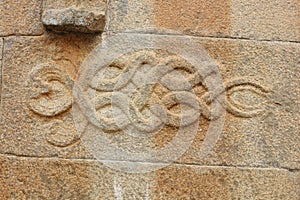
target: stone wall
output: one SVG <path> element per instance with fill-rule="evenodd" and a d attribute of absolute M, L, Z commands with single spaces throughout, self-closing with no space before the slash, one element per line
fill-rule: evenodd
<path fill-rule="evenodd" d="M 275 199 L 298 200 L 300 195 L 300 64 L 300 0 L 277 0 L 269 1 L 247 0 L 106 0 L 59 0 L 55 1 L 45 0 L 0 0 L 0 93 L 1 97 L 0 148 L 0 199 L 205 199 Z"/>

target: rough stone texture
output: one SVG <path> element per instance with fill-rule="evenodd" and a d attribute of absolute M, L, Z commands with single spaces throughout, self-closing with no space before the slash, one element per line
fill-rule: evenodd
<path fill-rule="evenodd" d="M 1 99 L 2 85 L 2 56 L 3 44 L 3 40 L 4 39 L 0 38 L 0 99 Z M 0 114 L 1 112 L 1 107 L 0 109 Z M 0 101 L 0 106 L 1 104 L 1 100 Z"/>
<path fill-rule="evenodd" d="M 238 0 L 201 1 L 197 0 L 185 1 L 176 0 L 172 1 L 152 0 L 137 1 L 139 0 L 123 1 L 112 0 L 109 5 L 108 28 L 109 31 L 143 32 L 188 34 L 193 35 L 219 37 L 228 37 L 247 38 L 261 40 L 273 40 L 296 41 L 300 41 L 299 4 L 299 0 L 279 0 L 266 2 L 254 0 L 250 1 Z"/>
<path fill-rule="evenodd" d="M 158 0 L 153 1 L 154 5 L 155 21 L 155 25 L 159 28 L 163 28 L 176 31 L 176 32 L 181 33 L 193 35 L 214 36 L 226 36 L 230 35 L 231 31 L 231 6 L 230 1 L 226 0 L 213 1 L 199 0 L 182 1 L 178 0 L 170 1 Z"/>
<path fill-rule="evenodd" d="M 171 166 L 159 171 L 140 175 L 128 174 L 113 171 L 93 161 L 73 161 L 57 159 L 44 159 L 28 158 L 6 157 L 0 156 L 0 170 L 1 174 L 0 183 L 0 199 L 112 199 L 202 199 L 283 199 L 298 200 L 296 185 L 294 181 L 294 177 L 286 170 L 271 169 L 243 168 L 211 167 L 184 166 L 176 165 Z"/>
<path fill-rule="evenodd" d="M 300 18 L 299 13 L 300 5 L 298 0 L 279 0 L 264 2 L 266 1 L 248 0 L 231 0 L 232 8 L 232 36 L 235 37 L 258 39 L 267 40 L 277 40 L 300 41 Z"/>
<path fill-rule="evenodd" d="M 15 35 L 41 35 L 44 31 L 44 29 L 41 21 L 42 5 L 42 1 L 38 0 L 19 1 L 17 0 L 0 0 L 0 36 Z"/>
<path fill-rule="evenodd" d="M 243 0 L 196 1 L 162 0 L 102 0 L 16 1 L 0 0 L 0 92 L 1 102 L 0 115 L 0 199 L 184 199 L 263 199 L 298 200 L 300 195 L 300 125 L 300 43 L 300 0 L 277 0 L 273 1 Z M 203 84 L 191 79 L 195 93 L 205 106 L 201 108 L 201 115 L 198 131 L 193 143 L 183 155 L 168 167 L 144 174 L 133 174 L 117 171 L 107 167 L 108 163 L 117 166 L 133 165 L 138 171 L 142 167 L 146 169 L 165 164 L 146 160 L 139 162 L 117 155 L 115 160 L 109 157 L 97 161 L 84 143 L 83 136 L 78 134 L 74 125 L 72 89 L 80 79 L 82 62 L 98 44 L 108 45 L 107 39 L 114 36 L 114 32 L 128 32 L 124 34 L 136 39 L 129 41 L 119 41 L 112 46 L 112 51 L 120 49 L 123 42 L 127 44 L 128 50 L 150 38 L 160 38 L 159 46 L 168 45 L 170 50 L 186 53 L 184 47 L 193 48 L 193 44 L 201 45 L 216 63 L 222 77 L 226 93 L 226 100 L 222 105 L 226 112 L 226 119 L 220 136 L 209 155 L 201 158 L 202 148 L 210 124 L 215 120 L 206 109 L 213 107 Z M 186 78 L 194 78 L 192 66 L 181 57 L 164 50 L 143 50 L 122 55 L 109 65 L 98 83 L 89 86 L 98 87 L 99 103 L 98 121 L 110 123 L 111 115 L 105 94 L 102 86 L 119 82 L 114 78 L 123 73 L 129 78 L 130 66 L 141 66 L 131 80 L 129 89 L 136 89 L 143 80 L 141 74 L 154 64 L 172 66 Z M 174 112 L 168 126 L 148 140 L 138 137 L 149 133 L 133 135 L 118 134 L 113 123 L 105 130 L 110 142 L 129 152 L 140 151 L 150 148 L 161 148 L 172 140 L 178 128 L 176 114 L 188 107 L 179 107 L 174 99 L 170 98 L 165 109 Z M 161 97 L 167 94 L 166 88 L 155 87 L 148 104 L 166 101 Z M 104 34 L 81 34 L 44 31 L 42 20 L 48 28 L 63 31 L 96 32 L 105 28 Z M 142 92 L 133 94 L 136 106 L 140 109 L 146 87 Z M 98 15 L 101 24 L 91 24 Z M 103 52 L 92 59 L 105 57 L 107 52 Z M 152 114 L 143 110 L 140 116 Z M 137 117 L 137 122 L 143 124 L 143 119 Z M 174 86 L 180 87 L 180 79 Z M 189 133 L 190 128 L 185 128 L 185 133 Z M 97 141 L 95 137 L 91 137 L 90 141 Z"/>
<path fill-rule="evenodd" d="M 296 187 L 298 194 L 299 197 L 300 195 L 300 171 L 296 171 L 294 174 L 295 178 Z"/>
<path fill-rule="evenodd" d="M 3 44 L 3 38 L 0 38 L 0 60 L 2 60 L 2 56 Z"/>
<path fill-rule="evenodd" d="M 296 188 L 298 192 L 298 196 L 300 196 L 300 171 L 299 170 L 295 172 L 294 173 L 294 177 L 296 185 Z"/>
<path fill-rule="evenodd" d="M 240 113 L 236 113 L 228 108 L 224 128 L 217 144 L 208 158 L 199 160 L 201 145 L 207 129 L 208 120 L 201 120 L 198 135 L 190 149 L 178 162 L 183 163 L 194 163 L 210 165 L 259 166 L 269 166 L 299 169 L 299 155 L 298 151 L 300 143 L 299 130 L 299 76 L 299 64 L 298 57 L 300 50 L 298 44 L 243 41 L 222 39 L 206 39 L 192 38 L 206 48 L 210 56 L 217 62 L 225 84 L 233 80 L 242 79 L 249 85 L 241 88 L 243 92 L 238 92 L 228 97 L 249 108 Z M 53 37 L 25 38 L 14 37 L 5 40 L 4 52 L 2 110 L 7 114 L 2 117 L 1 128 L 1 152 L 16 155 L 39 156 L 43 157 L 56 156 L 67 158 L 91 158 L 80 142 L 72 121 L 71 109 L 67 108 L 63 114 L 56 116 L 54 108 L 53 113 L 40 114 L 38 101 L 31 104 L 29 100 L 33 86 L 30 81 L 30 75 L 37 65 L 54 60 L 58 66 L 74 78 L 81 59 L 89 52 L 86 47 L 95 45 L 92 40 L 61 36 L 62 37 Z M 165 144 L 168 138 L 172 138 L 173 131 L 166 129 L 163 133 L 154 137 L 154 144 Z M 47 130 L 58 130 L 56 137 L 48 138 Z M 260 90 L 260 86 L 270 91 L 266 97 Z M 258 106 L 258 110 L 251 114 L 252 106 Z M 61 106 L 57 104 L 55 109 L 59 110 Z M 31 48 L 23 49 L 30 44 Z M 76 45 L 83 46 L 81 50 Z M 259 85 L 250 86 L 254 83 Z M 9 112 L 13 110 L 18 112 Z"/>
<path fill-rule="evenodd" d="M 102 32 L 105 26 L 106 1 L 102 0 L 96 1 L 44 1 L 44 11 L 42 17 L 43 24 L 48 28 L 57 31 L 69 31 L 89 33 Z"/>
<path fill-rule="evenodd" d="M 120 32 L 135 32 L 137 31 L 142 32 L 152 30 L 156 29 L 155 28 L 153 12 L 152 0 L 147 0 L 141 1 L 137 0 L 125 1 L 119 1 L 113 0 L 108 4 L 107 27 L 107 31 Z"/>
<path fill-rule="evenodd" d="M 58 31 L 70 31 L 88 33 L 100 32 L 103 31 L 105 24 L 105 15 L 101 14 L 97 15 L 91 12 L 78 10 L 71 8 L 67 8 L 69 9 L 59 10 L 48 10 L 43 13 L 43 23 L 47 28 Z"/>
<path fill-rule="evenodd" d="M 65 8 L 74 7 L 80 8 L 96 12 L 105 11 L 107 0 L 79 0 L 81 1 L 75 0 L 61 0 L 57 1 L 45 0 L 43 2 L 43 8 L 44 10 L 49 9 L 61 9 Z"/>
<path fill-rule="evenodd" d="M 222 76 L 225 83 L 233 80 L 242 78 L 251 82 L 257 83 L 270 91 L 267 97 L 260 96 L 258 87 L 252 87 L 247 91 L 246 87 L 244 92 L 232 94 L 233 100 L 244 106 L 250 106 L 250 111 L 252 106 L 259 106 L 262 111 L 260 114 L 251 117 L 239 116 L 239 113 L 228 112 L 226 118 L 225 126 L 217 144 L 214 149 L 212 154 L 204 164 L 213 164 L 247 166 L 269 166 L 299 169 L 300 165 L 299 154 L 300 143 L 299 126 L 300 94 L 299 90 L 300 86 L 299 79 L 300 78 L 299 63 L 300 48 L 299 44 L 286 43 L 260 42 L 255 42 L 236 40 L 229 40 L 214 39 L 200 41 L 208 51 L 211 57 L 215 59 L 219 64 Z M 196 157 L 199 146 L 195 144 L 190 153 L 192 157 Z"/>
<path fill-rule="evenodd" d="M 194 167 L 184 166 L 179 167 L 173 166 L 157 172 L 156 177 L 157 183 L 156 187 L 158 191 L 156 194 L 161 194 L 162 199 L 297 199 L 297 186 L 293 180 L 293 176 L 286 170 L 270 169 L 231 168 L 223 167 L 202 167 L 192 166 Z"/>
<path fill-rule="evenodd" d="M 59 118 L 50 115 L 39 115 L 39 106 L 43 106 L 43 102 L 37 102 L 36 107 L 31 106 L 35 99 L 31 99 L 32 95 L 39 92 L 40 85 L 34 86 L 34 82 L 31 80 L 31 76 L 40 75 L 45 72 L 40 70 L 34 71 L 39 66 L 46 64 L 46 69 L 52 67 L 58 68 L 62 76 L 69 75 L 71 79 L 75 79 L 81 62 L 94 45 L 101 41 L 99 37 L 88 35 L 76 35 L 69 34 L 59 36 L 51 35 L 36 37 L 14 37 L 6 38 L 4 42 L 5 56 L 3 63 L 3 80 L 3 90 L 2 103 L 3 112 L 7 112 L 7 118 L 3 116 L 1 126 L 1 142 L 3 142 L 3 152 L 21 155 L 44 156 L 57 156 L 61 154 L 56 152 L 58 151 L 62 153 L 60 148 L 52 147 L 51 142 L 58 146 L 64 146 L 66 142 L 75 141 L 77 135 L 73 124 L 70 112 L 64 112 Z M 62 151 L 68 155 L 70 151 L 77 157 L 81 157 L 82 152 L 77 145 Z M 65 125 L 58 131 L 63 133 L 58 136 L 62 141 L 57 142 L 52 139 L 51 134 L 58 125 L 59 128 L 62 123 Z M 49 100 L 49 105 L 54 102 L 53 112 L 59 108 L 59 101 L 55 101 L 56 97 L 55 92 L 52 97 L 53 101 Z M 64 92 L 62 98 L 66 100 L 72 100 L 72 95 Z M 57 87 L 57 92 L 65 91 L 60 84 L 55 83 L 54 86 Z M 35 108 L 36 112 L 31 111 L 30 107 Z M 45 129 L 48 129 L 49 133 L 45 133 Z"/>

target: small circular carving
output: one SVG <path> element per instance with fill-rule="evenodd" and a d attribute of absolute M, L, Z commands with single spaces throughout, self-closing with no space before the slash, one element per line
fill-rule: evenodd
<path fill-rule="evenodd" d="M 57 67 L 52 64 L 48 63 L 46 64 L 42 64 L 33 69 L 33 70 L 30 74 L 30 81 L 34 87 L 31 91 L 29 98 L 29 108 L 34 112 L 42 116 L 52 117 L 60 114 L 64 112 L 69 109 L 72 105 L 72 97 L 71 90 L 72 92 L 73 83 L 71 79 L 66 75 Z"/>

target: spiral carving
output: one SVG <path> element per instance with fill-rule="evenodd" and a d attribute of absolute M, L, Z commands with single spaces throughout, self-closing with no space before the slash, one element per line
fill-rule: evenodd
<path fill-rule="evenodd" d="M 31 89 L 29 94 L 28 105 L 31 111 L 43 117 L 53 118 L 43 126 L 46 135 L 46 139 L 51 145 L 59 147 L 66 147 L 74 143 L 79 139 L 79 135 L 75 132 L 75 133 L 70 130 L 72 127 L 71 123 L 67 119 L 67 117 L 63 117 L 62 119 L 55 119 L 55 117 L 61 115 L 69 110 L 72 106 L 72 92 L 73 82 L 71 78 L 57 66 L 53 63 L 46 63 L 38 66 L 33 69 L 30 74 L 30 82 L 33 87 Z"/>
<path fill-rule="evenodd" d="M 33 70 L 30 74 L 30 80 L 33 86 L 29 99 L 29 106 L 32 111 L 42 116 L 52 117 L 60 114 L 64 112 L 70 108 L 72 104 L 72 96 L 71 92 L 73 85 L 73 81 L 61 70 L 53 64 L 48 63 L 46 64 L 42 64 L 33 69 Z"/>

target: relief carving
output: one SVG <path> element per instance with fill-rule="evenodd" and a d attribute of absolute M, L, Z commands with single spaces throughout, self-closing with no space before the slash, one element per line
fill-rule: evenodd
<path fill-rule="evenodd" d="M 73 124 L 67 120 L 63 121 L 63 120 L 52 119 L 48 124 L 44 125 L 44 127 L 46 134 L 46 138 L 47 142 L 54 146 L 59 147 L 68 147 L 73 144 L 77 142 L 79 140 L 79 136 L 76 132 L 74 133 L 71 131 Z"/>
<path fill-rule="evenodd" d="M 28 105 L 30 110 L 35 113 L 43 117 L 49 118 L 53 118 L 43 126 L 46 136 L 46 140 L 52 145 L 59 147 L 66 147 L 72 144 L 77 141 L 79 137 L 77 133 L 72 133 L 72 128 L 73 124 L 70 121 L 67 116 L 59 117 L 62 119 L 56 119 L 56 118 L 69 110 L 72 106 L 72 96 L 73 80 L 54 63 L 46 63 L 40 65 L 36 67 L 31 71 L 30 76 L 31 89 L 29 94 Z"/>
<path fill-rule="evenodd" d="M 227 111 L 236 116 L 239 117 L 249 118 L 258 116 L 263 114 L 267 111 L 267 107 L 269 102 L 269 96 L 271 92 L 270 90 L 258 83 L 253 81 L 246 77 L 243 77 L 230 81 L 226 83 L 226 90 L 227 98 L 226 105 Z M 239 100 L 233 98 L 233 96 L 238 93 L 244 93 L 249 93 L 245 95 L 248 99 L 255 99 L 257 102 L 249 102 L 247 103 L 245 99 L 239 98 Z"/>
<path fill-rule="evenodd" d="M 224 86 L 224 91 L 226 95 L 226 101 L 222 103 L 227 112 L 228 112 L 236 117 L 246 118 L 250 118 L 260 116 L 268 113 L 268 108 L 270 104 L 271 100 L 271 96 L 273 93 L 269 88 L 264 86 L 258 81 L 248 77 L 239 77 L 229 81 L 225 81 Z M 198 99 L 200 105 L 205 109 L 208 114 L 204 114 L 204 117 L 208 120 L 215 119 L 210 116 L 209 111 L 210 110 L 209 106 L 212 100 L 208 93 L 206 93 Z M 234 96 L 239 95 L 236 97 Z"/>
<path fill-rule="evenodd" d="M 61 1 L 44 1 L 44 10 L 42 16 L 42 21 L 45 26 L 49 29 L 60 32 L 66 32 L 70 31 L 75 32 L 89 33 L 93 33 L 102 32 L 105 26 L 106 4 L 105 0 L 92 0 L 75 1 L 63 0 Z"/>
<path fill-rule="evenodd" d="M 187 126 L 195 122 L 199 118 L 198 107 L 198 99 L 190 90 L 197 84 L 202 84 L 202 79 L 193 66 L 181 57 L 162 50 L 143 50 L 122 56 L 106 67 L 104 71 L 94 75 L 94 82 L 90 83 L 90 88 L 96 91 L 95 109 L 98 113 L 97 118 L 98 119 L 97 126 L 103 130 L 108 132 L 124 130 L 128 130 L 129 135 L 142 137 L 150 137 L 154 133 L 165 125 L 175 127 Z M 117 107 L 121 113 L 110 113 L 107 109 L 110 106 Z M 184 104 L 186 108 L 185 110 L 179 108 L 180 104 Z M 148 76 L 144 76 L 146 71 Z"/>
<path fill-rule="evenodd" d="M 125 132 L 129 135 L 136 137 L 151 137 L 164 126 L 168 126 L 178 128 L 191 125 L 201 116 L 208 120 L 215 120 L 219 116 L 212 116 L 210 105 L 218 96 L 211 97 L 207 87 L 205 83 L 205 79 L 214 73 L 207 73 L 205 77 L 199 74 L 195 67 L 187 61 L 179 56 L 163 50 L 141 50 L 130 54 L 123 55 L 88 78 L 93 81 L 89 83 L 90 89 L 96 91 L 94 103 L 97 114 L 94 118 L 90 118 L 91 122 L 100 129 L 107 133 L 116 133 Z M 237 117 L 248 118 L 255 117 L 261 115 L 267 111 L 269 94 L 270 90 L 246 77 L 242 77 L 224 83 L 224 90 L 220 90 L 220 94 L 225 93 L 227 98 L 222 104 L 225 110 Z M 258 99 L 258 102 L 248 102 L 250 99 Z M 113 111 L 112 107 L 117 108 L 117 111 Z M 80 102 L 84 102 L 83 98 Z M 87 112 L 94 112 L 90 110 Z"/>
<path fill-rule="evenodd" d="M 192 64 L 180 57 L 163 50 L 142 50 L 121 56 L 103 69 L 92 75 L 89 89 L 96 91 L 94 102 L 94 108 L 97 113 L 96 117 L 90 119 L 96 126 L 105 132 L 109 133 L 126 131 L 130 136 L 147 138 L 152 136 L 164 126 L 179 128 L 195 123 L 201 115 L 208 120 L 214 120 L 219 116 L 211 116 L 210 103 L 215 100 L 216 96 L 211 98 L 204 80 L 213 73 L 208 73 L 205 78 L 199 74 Z M 69 110 L 72 106 L 72 91 L 74 83 L 72 79 L 53 63 L 38 65 L 30 74 L 30 79 L 34 88 L 31 92 L 29 100 L 29 108 L 38 115 L 46 117 L 55 117 Z M 224 91 L 220 91 L 220 93 L 226 92 L 226 101 L 222 104 L 225 110 L 237 117 L 249 118 L 258 116 L 266 112 L 270 90 L 253 81 L 246 77 L 242 77 L 225 83 Z M 78 134 L 69 134 L 67 124 L 57 118 L 45 125 L 47 140 L 50 144 L 60 147 L 68 146 L 78 140 Z M 247 98 L 258 98 L 258 103 L 247 104 Z M 236 93 L 242 95 L 246 92 L 245 98 L 236 97 Z M 81 103 L 85 102 L 84 98 L 80 97 Z M 117 108 L 117 111 L 112 111 L 111 107 Z M 91 112 L 87 108 L 85 112 Z"/>
<path fill-rule="evenodd" d="M 42 64 L 33 69 L 33 70 L 30 74 L 30 80 L 33 86 L 29 99 L 29 106 L 32 111 L 42 116 L 52 117 L 60 114 L 66 111 L 71 108 L 72 102 L 72 93 L 71 93 L 73 85 L 73 81 L 57 67 L 50 63 Z"/>

